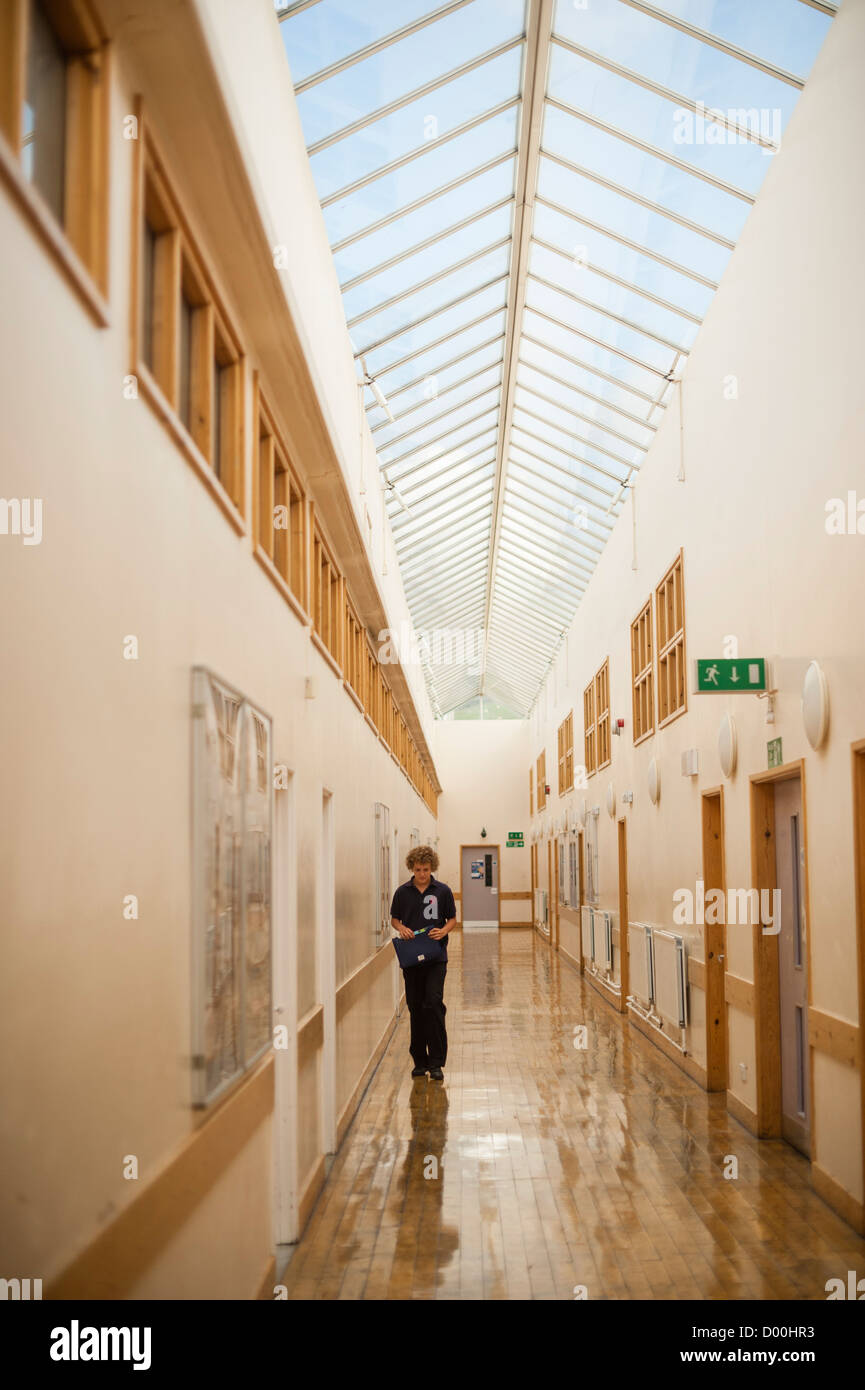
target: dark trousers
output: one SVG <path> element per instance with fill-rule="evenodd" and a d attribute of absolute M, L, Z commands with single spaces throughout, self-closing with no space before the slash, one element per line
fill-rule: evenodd
<path fill-rule="evenodd" d="M 415 1066 L 427 1068 L 444 1067 L 447 1055 L 447 1037 L 445 1025 L 446 1006 L 443 1001 L 443 991 L 448 962 L 431 962 L 414 966 L 403 970 L 406 998 L 410 1012 L 410 1050 Z"/>

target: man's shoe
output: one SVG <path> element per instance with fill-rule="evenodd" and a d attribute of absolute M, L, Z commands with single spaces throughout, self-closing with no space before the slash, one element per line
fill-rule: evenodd
<path fill-rule="evenodd" d="M 415 1067 L 411 1073 L 411 1077 L 416 1078 L 425 1077 L 427 1073 L 427 1069 L 422 1067 Z"/>
<path fill-rule="evenodd" d="M 430 1069 L 429 1075 L 431 1080 L 443 1081 L 444 1078 L 443 1071 L 440 1067 L 434 1067 Z"/>

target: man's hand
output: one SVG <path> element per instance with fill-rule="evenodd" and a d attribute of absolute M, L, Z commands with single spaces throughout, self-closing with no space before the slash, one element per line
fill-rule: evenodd
<path fill-rule="evenodd" d="M 407 939 L 414 939 L 414 932 L 409 928 L 403 924 L 399 924 L 398 930 L 402 938 Z"/>
<path fill-rule="evenodd" d="M 427 934 L 431 939 L 438 940 L 446 936 L 448 932 L 443 928 L 437 927 L 430 930 Z"/>

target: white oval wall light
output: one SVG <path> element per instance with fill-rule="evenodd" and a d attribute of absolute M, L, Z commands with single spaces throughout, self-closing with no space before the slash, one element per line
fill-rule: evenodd
<path fill-rule="evenodd" d="M 616 809 L 616 799 L 614 787 L 611 781 L 608 785 L 606 795 L 606 808 L 610 818 L 614 818 Z"/>
<path fill-rule="evenodd" d="M 735 772 L 737 764 L 737 735 L 735 722 L 731 715 L 727 714 L 722 719 L 718 734 L 718 753 L 723 773 L 726 777 L 732 777 Z"/>
<path fill-rule="evenodd" d="M 657 761 L 654 757 L 649 763 L 648 772 L 648 788 L 650 800 L 654 805 L 658 804 L 660 797 L 660 773 Z"/>
<path fill-rule="evenodd" d="M 802 689 L 802 712 L 805 731 L 809 742 L 814 749 L 818 749 L 825 741 L 829 723 L 829 698 L 827 680 L 818 661 L 812 661 L 807 669 Z"/>

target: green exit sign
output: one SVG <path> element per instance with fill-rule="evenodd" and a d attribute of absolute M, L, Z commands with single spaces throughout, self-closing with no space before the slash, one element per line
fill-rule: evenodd
<path fill-rule="evenodd" d="M 757 692 L 766 690 L 766 662 L 764 658 L 750 658 L 728 659 L 700 659 L 696 660 L 697 692 Z"/>
<path fill-rule="evenodd" d="M 523 839 L 523 832 L 508 832 L 508 841 L 517 841 Z"/>
<path fill-rule="evenodd" d="M 779 737 L 772 740 L 767 743 L 768 760 L 768 768 L 778 767 L 782 765 L 783 761 L 782 746 L 782 739 Z"/>

